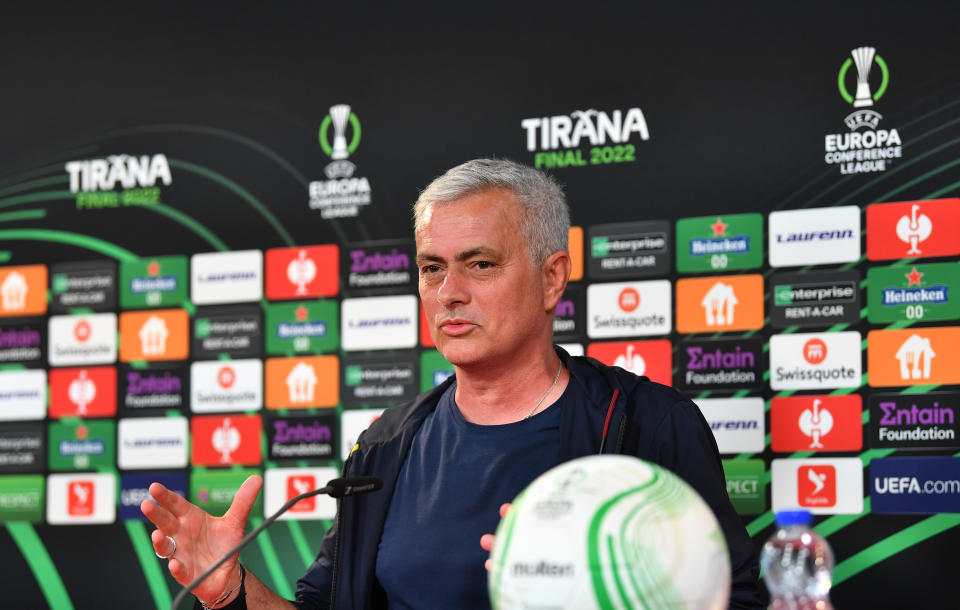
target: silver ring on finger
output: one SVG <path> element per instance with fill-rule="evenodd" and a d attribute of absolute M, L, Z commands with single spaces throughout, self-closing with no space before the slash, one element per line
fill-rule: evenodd
<path fill-rule="evenodd" d="M 166 539 L 170 541 L 173 547 L 169 554 L 162 555 L 155 550 L 155 554 L 158 558 L 163 559 L 168 559 L 172 557 L 175 553 L 177 548 L 177 544 L 174 538 L 170 536 L 165 536 Z"/>

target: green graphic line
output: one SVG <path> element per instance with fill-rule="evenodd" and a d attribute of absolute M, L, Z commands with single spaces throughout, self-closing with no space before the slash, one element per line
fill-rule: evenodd
<path fill-rule="evenodd" d="M 935 515 L 906 528 L 866 548 L 836 565 L 833 576 L 833 584 L 836 585 L 898 553 L 933 536 L 960 525 L 960 514 L 943 513 Z"/>
<path fill-rule="evenodd" d="M 223 251 L 229 250 L 228 246 L 216 235 L 199 222 L 181 211 L 160 202 L 141 208 L 161 214 L 188 228 L 218 250 Z"/>
<path fill-rule="evenodd" d="M 960 180 L 948 186 L 928 194 L 924 196 L 924 199 L 929 199 L 936 198 L 942 195 L 949 193 L 953 191 L 960 190 Z"/>
<path fill-rule="evenodd" d="M 193 133 L 221 137 L 244 145 L 255 150 L 275 162 L 291 175 L 305 188 L 308 184 L 307 179 L 291 164 L 269 148 L 248 137 L 226 130 L 203 126 L 184 124 L 160 124 L 156 125 L 145 126 L 115 130 L 105 133 L 105 137 L 156 132 L 178 132 Z"/>
<path fill-rule="evenodd" d="M 47 213 L 45 209 L 34 209 L 32 210 L 25 210 L 14 212 L 0 213 L 0 222 L 15 221 L 29 219 L 41 219 L 45 217 Z"/>
<path fill-rule="evenodd" d="M 26 228 L 24 229 L 14 229 L 0 230 L 0 240 L 48 241 L 67 244 L 87 249 L 127 262 L 138 261 L 139 257 L 130 251 L 115 244 L 96 238 L 71 232 L 56 230 Z"/>
<path fill-rule="evenodd" d="M 7 529 L 33 573 L 48 604 L 52 608 L 59 610 L 70 610 L 74 608 L 59 573 L 43 543 L 30 523 L 24 522 L 7 522 Z"/>
<path fill-rule="evenodd" d="M 57 172 L 66 178 L 65 171 L 65 161 L 60 162 L 44 166 L 14 174 L 7 174 L 0 182 L 3 186 L 8 186 L 12 184 L 18 184 L 25 180 L 53 172 Z M 88 146 L 64 152 L 53 157 L 68 160 L 81 158 L 98 150 L 98 146 Z"/>
<path fill-rule="evenodd" d="M 0 190 L 0 196 L 5 196 L 9 194 L 33 189 L 33 188 L 49 186 L 60 184 L 68 184 L 69 178 L 65 175 L 59 175 L 20 183 Z"/>
<path fill-rule="evenodd" d="M 881 69 L 882 77 L 881 85 L 873 95 L 873 100 L 878 101 L 884 94 L 889 84 L 889 71 L 886 63 L 879 54 L 874 56 L 875 61 Z"/>
<path fill-rule="evenodd" d="M 0 199 L 0 208 L 18 205 L 25 203 L 31 203 L 39 201 L 49 201 L 61 199 L 75 199 L 75 194 L 67 190 L 60 191 L 44 191 Z"/>
<path fill-rule="evenodd" d="M 273 584 L 273 588 L 277 594 L 286 599 L 293 599 L 294 593 L 285 575 L 268 531 L 264 530 L 257 539 L 261 554 L 270 574 Z M 262 518 L 257 517 L 250 520 L 251 526 L 254 528 L 259 527 L 263 522 Z"/>
<path fill-rule="evenodd" d="M 157 560 L 151 541 L 144 522 L 139 520 L 125 520 L 124 524 L 147 582 L 148 587 L 158 610 L 165 610 L 171 606 L 172 598 L 161 568 L 161 562 Z"/>
<path fill-rule="evenodd" d="M 181 160 L 167 158 L 171 166 L 203 176 L 223 186 L 241 198 L 262 215 L 280 236 L 287 246 L 294 246 L 295 242 L 286 230 L 264 204 L 255 197 L 248 191 L 228 178 L 214 171 L 196 164 Z"/>
<path fill-rule="evenodd" d="M 309 567 L 314 560 L 315 554 L 308 543 L 300 523 L 295 520 L 288 520 L 287 523 L 291 537 L 305 567 Z"/>

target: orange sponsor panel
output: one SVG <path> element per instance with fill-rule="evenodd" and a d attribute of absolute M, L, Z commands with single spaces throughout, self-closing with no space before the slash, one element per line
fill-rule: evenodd
<path fill-rule="evenodd" d="M 339 399 L 339 358 L 333 355 L 295 358 L 270 358 L 265 361 L 265 406 L 269 409 L 289 409 L 337 406 Z"/>
<path fill-rule="evenodd" d="M 677 331 L 681 333 L 719 332 L 761 329 L 764 322 L 763 277 L 759 274 L 721 276 L 681 279 L 676 282 Z"/>
<path fill-rule="evenodd" d="M 892 330 L 876 330 L 868 333 L 868 384 L 873 387 L 951 384 L 960 383 L 960 327 L 929 327 Z"/>
<path fill-rule="evenodd" d="M 46 265 L 24 265 L 26 266 L 0 267 L 0 317 L 26 316 L 41 315 L 47 312 L 47 286 L 48 274 Z"/>
<path fill-rule="evenodd" d="M 119 359 L 124 362 L 139 361 L 153 361 L 186 360 L 189 354 L 189 316 L 184 309 L 161 309 L 120 313 L 119 325 L 121 341 Z"/>
<path fill-rule="evenodd" d="M 571 258 L 572 266 L 569 281 L 580 281 L 583 277 L 583 264 L 584 260 L 583 253 L 583 229 L 579 226 L 571 226 L 568 235 L 568 250 Z"/>

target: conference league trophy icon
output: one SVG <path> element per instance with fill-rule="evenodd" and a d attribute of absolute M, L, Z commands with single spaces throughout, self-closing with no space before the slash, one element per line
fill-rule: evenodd
<path fill-rule="evenodd" d="M 858 76 L 856 93 L 854 103 L 854 107 L 864 107 L 873 105 L 868 79 L 876 50 L 874 47 L 859 47 L 851 51 Z"/>
<path fill-rule="evenodd" d="M 347 159 L 350 153 L 347 146 L 346 130 L 351 111 L 350 104 L 337 104 L 329 107 L 329 114 L 334 132 L 330 156 L 333 161 L 325 167 L 325 174 L 331 179 L 351 177 L 355 170 L 355 165 Z"/>

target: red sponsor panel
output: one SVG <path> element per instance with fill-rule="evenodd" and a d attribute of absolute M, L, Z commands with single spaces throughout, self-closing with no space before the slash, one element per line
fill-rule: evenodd
<path fill-rule="evenodd" d="M 257 415 L 228 415 L 226 416 L 194 416 L 191 420 L 192 454 L 191 463 L 196 466 L 257 465 L 262 463 L 261 440 L 261 432 L 262 426 L 261 417 Z"/>
<path fill-rule="evenodd" d="M 265 254 L 265 293 L 268 300 L 304 299 L 308 298 L 333 296 L 339 293 L 339 249 L 337 245 L 324 245 L 268 249 Z"/>
<path fill-rule="evenodd" d="M 50 406 L 49 413 L 51 418 L 74 417 L 113 417 L 117 411 L 117 380 L 116 369 L 111 366 L 101 366 L 97 367 L 69 368 L 54 368 L 49 371 L 50 395 Z"/>
<path fill-rule="evenodd" d="M 866 209 L 867 235 L 867 259 L 872 260 L 881 260 L 951 256 L 960 254 L 960 198 L 871 204 Z"/>
<path fill-rule="evenodd" d="M 423 306 L 420 303 L 420 323 L 419 327 L 420 337 L 420 344 L 424 347 L 435 347 L 435 344 L 430 333 L 430 327 L 428 324 Z"/>
<path fill-rule="evenodd" d="M 93 515 L 95 508 L 95 482 L 91 480 L 76 480 L 68 483 L 67 498 L 67 515 L 79 517 Z"/>
<path fill-rule="evenodd" d="M 845 395 L 810 395 L 783 397 L 776 397 L 771 400 L 770 418 L 771 448 L 774 452 L 821 451 L 859 451 L 862 447 L 862 399 L 859 394 Z"/>
<path fill-rule="evenodd" d="M 832 507 L 837 504 L 837 475 L 835 466 L 827 464 L 799 466 L 798 470 L 798 502 L 801 508 L 823 508 Z"/>
<path fill-rule="evenodd" d="M 316 481 L 316 477 L 312 475 L 290 475 L 287 480 L 287 502 L 299 495 L 317 488 Z M 290 508 L 290 512 L 313 512 L 316 508 L 316 495 L 299 501 Z"/>
<path fill-rule="evenodd" d="M 611 366 L 618 366 L 639 375 L 645 375 L 655 382 L 667 385 L 672 385 L 672 346 L 669 340 L 653 340 L 651 341 L 634 341 L 598 342 L 589 344 L 587 348 L 587 355 Z"/>

